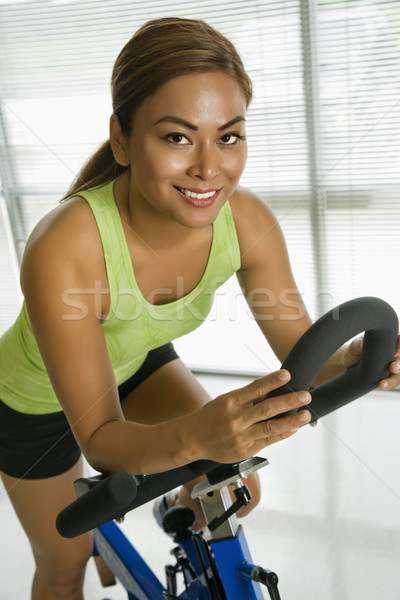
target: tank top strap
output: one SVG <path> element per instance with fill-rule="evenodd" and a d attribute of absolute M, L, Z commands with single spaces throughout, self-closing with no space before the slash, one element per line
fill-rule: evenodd
<path fill-rule="evenodd" d="M 136 290 L 136 284 L 133 274 L 132 265 L 119 211 L 115 202 L 113 190 L 114 180 L 105 185 L 97 188 L 81 191 L 78 195 L 84 198 L 88 203 L 93 213 L 98 228 L 103 250 L 110 293 L 110 315 L 114 314 L 121 290 Z"/>
<path fill-rule="evenodd" d="M 219 214 L 213 225 L 213 234 L 212 255 L 209 261 L 210 268 L 207 276 L 213 279 L 217 277 L 226 281 L 234 272 L 238 271 L 241 265 L 241 253 L 234 220 L 230 204 L 226 202 L 221 209 Z"/>

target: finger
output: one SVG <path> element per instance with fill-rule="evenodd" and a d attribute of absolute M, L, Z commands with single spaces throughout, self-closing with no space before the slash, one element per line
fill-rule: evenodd
<path fill-rule="evenodd" d="M 312 398 L 310 393 L 303 390 L 281 395 L 273 398 L 265 399 L 255 406 L 251 416 L 254 422 L 264 421 L 270 419 L 279 415 L 308 404 L 311 402 Z"/>
<path fill-rule="evenodd" d="M 278 388 L 290 381 L 290 373 L 284 369 L 271 373 L 255 380 L 246 386 L 235 391 L 238 400 L 243 404 L 251 403 L 256 403 L 264 399 L 265 395 L 273 390 Z"/>
<path fill-rule="evenodd" d="M 297 413 L 281 419 L 265 421 L 254 426 L 252 432 L 257 442 L 262 442 L 265 446 L 290 436 L 297 432 L 299 428 L 310 422 L 311 418 L 311 413 L 307 410 L 302 410 Z"/>
<path fill-rule="evenodd" d="M 389 366 L 389 370 L 391 374 L 388 378 L 382 379 L 379 383 L 378 389 L 385 390 L 396 388 L 400 385 L 400 361 L 392 361 Z"/>
<path fill-rule="evenodd" d="M 398 374 L 394 374 L 389 377 L 390 378 L 383 379 L 379 382 L 379 386 L 378 389 L 385 390 L 393 389 L 399 386 L 400 384 L 400 375 Z"/>
<path fill-rule="evenodd" d="M 249 455 L 253 456 L 257 454 L 261 451 L 266 447 L 273 444 L 283 440 L 287 439 L 292 436 L 300 430 L 297 428 L 290 431 L 273 436 L 269 438 L 265 438 L 258 440 L 252 444 L 249 445 Z"/>
<path fill-rule="evenodd" d="M 397 375 L 400 373 L 400 361 L 394 361 L 389 365 L 389 369 L 392 374 Z"/>

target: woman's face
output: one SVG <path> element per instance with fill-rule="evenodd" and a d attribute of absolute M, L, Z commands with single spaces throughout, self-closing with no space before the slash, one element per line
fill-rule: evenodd
<path fill-rule="evenodd" d="M 132 132 L 127 143 L 127 160 L 130 166 L 130 195 L 132 207 L 143 205 L 155 215 L 165 217 L 190 228 L 205 227 L 214 221 L 220 209 L 235 190 L 246 163 L 247 153 L 245 130 L 246 98 L 238 82 L 232 77 L 220 71 L 213 71 L 176 77 L 165 84 L 141 105 L 135 116 Z"/>

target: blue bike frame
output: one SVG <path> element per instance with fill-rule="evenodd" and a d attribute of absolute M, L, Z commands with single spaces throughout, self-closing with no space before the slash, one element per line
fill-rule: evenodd
<path fill-rule="evenodd" d="M 164 600 L 163 592 L 167 591 L 140 555 L 118 526 L 113 520 L 93 530 L 94 548 L 93 556 L 101 555 L 103 559 L 110 569 L 118 581 L 120 581 L 127 591 L 129 600 Z"/>
<path fill-rule="evenodd" d="M 100 554 L 115 576 L 126 589 L 129 600 L 165 600 L 167 591 L 133 545 L 127 538 L 115 522 L 109 522 L 94 530 L 94 555 Z M 238 535 L 233 538 L 210 543 L 215 560 L 213 565 L 206 564 L 207 568 L 216 569 L 226 596 L 230 600 L 263 600 L 263 595 L 259 584 L 252 581 L 247 573 L 251 573 L 254 567 L 244 533 L 240 526 Z M 196 576 L 190 581 L 187 591 L 182 592 L 179 598 L 190 600 L 211 600 L 199 558 L 195 540 L 190 536 L 179 542 L 196 572 Z M 204 562 L 210 558 L 203 555 Z"/>

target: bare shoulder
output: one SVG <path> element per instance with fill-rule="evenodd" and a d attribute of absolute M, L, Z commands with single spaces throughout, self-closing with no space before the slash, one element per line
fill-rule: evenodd
<path fill-rule="evenodd" d="M 273 212 L 266 202 L 259 196 L 250 190 L 245 188 L 238 188 L 230 199 L 230 203 L 238 236 L 242 257 L 242 269 L 248 267 L 254 261 L 261 257 L 265 260 L 266 252 L 270 253 L 271 257 L 277 252 L 282 252 L 285 248 L 285 244 L 282 232 L 277 219 Z"/>
<path fill-rule="evenodd" d="M 98 229 L 92 212 L 86 201 L 80 197 L 75 197 L 59 205 L 41 219 L 31 233 L 27 242 L 21 267 L 21 281 L 23 285 L 27 270 L 38 268 L 51 271 L 52 267 L 58 265 L 58 269 L 67 269 L 74 265 L 82 270 L 91 268 L 102 259 L 102 249 Z"/>
<path fill-rule="evenodd" d="M 34 228 L 30 235 L 26 245 L 26 251 L 30 251 L 37 247 L 41 247 L 45 248 L 50 244 L 54 250 L 63 248 L 64 255 L 69 255 L 75 250 L 77 252 L 82 251 L 81 244 L 89 245 L 97 231 L 96 223 L 92 212 L 87 202 L 82 197 L 75 197 L 64 203 L 60 204 L 41 219 Z"/>

